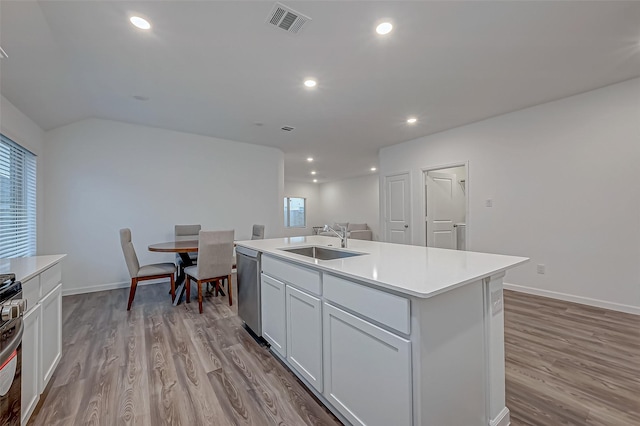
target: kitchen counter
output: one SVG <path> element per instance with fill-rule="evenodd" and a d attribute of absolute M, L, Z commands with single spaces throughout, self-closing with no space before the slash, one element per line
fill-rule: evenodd
<path fill-rule="evenodd" d="M 338 237 L 308 236 L 237 242 L 236 246 L 262 253 L 260 263 L 261 335 L 270 345 L 271 352 L 290 368 L 307 387 L 345 424 L 375 426 L 429 426 L 433 425 L 508 426 L 511 417 L 505 403 L 503 278 L 506 270 L 526 262 L 528 258 L 482 253 L 450 250 L 349 239 L 347 249 L 341 249 Z M 329 260 L 321 260 L 281 250 L 319 245 L 363 254 L 362 255 Z M 238 276 L 239 300 L 243 283 Z"/>
<path fill-rule="evenodd" d="M 47 255 L 5 259 L 7 258 L 0 259 L 0 273 L 14 273 L 17 280 L 25 282 L 37 275 L 44 270 L 57 263 L 64 258 L 66 254 L 60 255 Z"/>
<path fill-rule="evenodd" d="M 341 249 L 339 239 L 335 237 L 319 236 L 307 236 L 261 240 L 239 241 L 237 245 L 265 253 L 296 263 L 335 273 L 399 293 L 420 298 L 428 298 L 475 281 L 479 278 L 498 273 L 527 262 L 529 258 L 473 252 L 451 250 L 359 240 L 348 240 L 348 248 Z M 312 246 L 310 245 L 329 246 L 333 248 L 367 254 L 347 258 L 330 260 L 320 260 L 280 250 L 286 248 Z"/>

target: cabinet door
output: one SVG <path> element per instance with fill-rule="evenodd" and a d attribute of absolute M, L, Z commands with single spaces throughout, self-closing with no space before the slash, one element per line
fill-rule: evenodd
<path fill-rule="evenodd" d="M 62 284 L 60 284 L 41 300 L 42 310 L 41 332 L 42 337 L 41 342 L 41 352 L 42 358 L 41 362 L 40 389 L 44 390 L 55 370 L 61 357 L 62 332 L 61 315 Z"/>
<path fill-rule="evenodd" d="M 322 367 L 322 315 L 320 299 L 290 286 L 286 286 L 287 321 L 287 358 L 292 367 L 321 393 L 323 388 Z"/>
<path fill-rule="evenodd" d="M 325 396 L 353 425 L 382 426 L 392 425 L 397 426 L 412 425 L 412 413 L 411 342 L 333 306 L 325 302 L 323 307 L 324 315 L 324 346 Z"/>
<path fill-rule="evenodd" d="M 286 358 L 286 331 L 285 298 L 285 284 L 262 273 L 261 280 L 262 335 L 271 345 L 271 349 Z"/>
<path fill-rule="evenodd" d="M 27 424 L 28 419 L 39 400 L 40 390 L 39 385 L 41 364 L 40 366 L 40 334 L 41 312 L 41 304 L 36 304 L 35 306 L 31 306 L 23 318 L 23 325 L 24 329 L 22 343 L 21 398 L 21 416 L 22 424 Z"/>

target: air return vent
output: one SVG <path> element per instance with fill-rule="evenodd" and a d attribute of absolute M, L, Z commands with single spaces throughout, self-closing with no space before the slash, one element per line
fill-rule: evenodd
<path fill-rule="evenodd" d="M 308 17 L 280 3 L 276 3 L 271 12 L 267 18 L 266 22 L 288 32 L 296 34 L 302 29 L 305 24 L 312 20 Z"/>
<path fill-rule="evenodd" d="M 285 126 L 281 128 L 281 130 L 289 132 L 293 131 L 296 128 L 288 126 Z"/>

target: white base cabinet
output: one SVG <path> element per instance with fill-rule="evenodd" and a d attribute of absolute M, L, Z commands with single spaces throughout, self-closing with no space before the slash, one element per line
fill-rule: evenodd
<path fill-rule="evenodd" d="M 16 278 L 22 282 L 23 290 L 23 296 L 27 301 L 27 309 L 23 317 L 22 361 L 21 386 L 21 424 L 26 425 L 42 394 L 52 377 L 61 359 L 62 347 L 62 299 L 61 266 L 59 262 L 64 256 L 51 255 L 53 256 L 38 256 L 31 258 L 23 258 L 11 259 L 15 264 L 10 268 L 16 272 Z"/>
<path fill-rule="evenodd" d="M 278 280 L 262 274 L 261 279 L 261 299 L 262 321 L 262 337 L 271 345 L 271 349 L 280 354 L 281 356 L 286 357 L 286 337 L 285 284 Z"/>
<path fill-rule="evenodd" d="M 411 363 L 411 342 L 387 331 L 325 302 L 324 307 L 324 334 L 325 396 L 334 407 L 354 425 L 383 426 L 408 426 L 412 424 L 412 386 Z"/>
<path fill-rule="evenodd" d="M 322 362 L 322 304 L 320 299 L 309 294 L 287 285 L 286 290 L 287 336 L 287 359 L 291 365 L 295 369 L 319 392 L 323 391 Z"/>
<path fill-rule="evenodd" d="M 35 306 L 31 306 L 23 318 L 23 325 L 24 329 L 22 343 L 22 366 L 21 375 L 22 379 L 21 384 L 21 414 L 22 424 L 26 424 L 28 418 L 35 408 L 39 400 L 40 390 L 40 372 L 41 368 L 38 355 L 40 352 L 40 342 L 41 306 L 38 302 Z"/>
<path fill-rule="evenodd" d="M 61 318 L 62 284 L 58 284 L 50 293 L 43 298 L 41 303 L 42 309 L 42 336 L 41 361 L 40 388 L 42 392 L 51 378 L 60 360 L 62 351 Z"/>

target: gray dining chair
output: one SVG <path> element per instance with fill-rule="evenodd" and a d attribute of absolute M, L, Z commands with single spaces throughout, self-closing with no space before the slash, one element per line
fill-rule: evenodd
<path fill-rule="evenodd" d="M 120 241 L 127 266 L 131 279 L 131 284 L 127 310 L 130 310 L 134 299 L 138 281 L 166 278 L 170 278 L 171 282 L 171 294 L 172 300 L 175 299 L 175 276 L 176 266 L 172 263 L 159 263 L 140 266 L 139 261 L 132 243 L 131 232 L 129 228 L 120 229 Z"/>
<path fill-rule="evenodd" d="M 198 293 L 199 312 L 203 313 L 203 308 L 202 304 L 203 296 L 202 283 L 208 283 L 215 282 L 216 295 L 221 285 L 221 280 L 226 279 L 228 283 L 227 288 L 229 303 L 230 307 L 232 304 L 232 294 L 231 275 L 233 263 L 234 233 L 233 229 L 228 231 L 200 231 L 198 248 L 199 258 L 198 264 L 184 269 L 186 282 L 186 298 L 188 303 L 190 300 L 190 285 L 192 280 L 196 280 Z"/>
<path fill-rule="evenodd" d="M 175 240 L 179 241 L 198 240 L 198 234 L 201 229 L 201 224 L 195 224 L 193 225 L 175 225 L 174 230 Z M 194 265 L 197 261 L 198 253 L 188 253 L 189 257 Z M 181 258 L 177 253 L 176 257 L 179 264 L 182 262 Z"/>
<path fill-rule="evenodd" d="M 255 240 L 264 239 L 264 230 L 265 226 L 264 225 L 260 225 L 254 224 L 253 226 L 251 240 Z"/>

